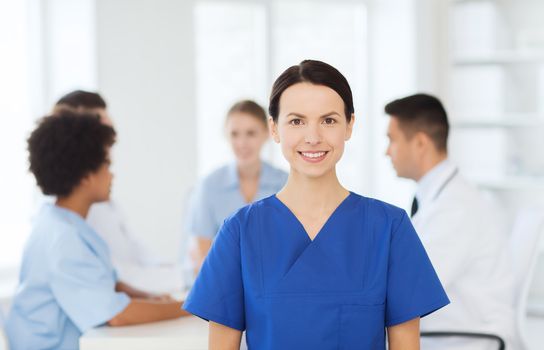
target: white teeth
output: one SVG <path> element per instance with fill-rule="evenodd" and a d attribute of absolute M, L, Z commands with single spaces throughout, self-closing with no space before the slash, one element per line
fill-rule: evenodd
<path fill-rule="evenodd" d="M 318 158 L 324 155 L 326 153 L 324 152 L 309 153 L 301 152 L 303 156 L 310 158 Z"/>

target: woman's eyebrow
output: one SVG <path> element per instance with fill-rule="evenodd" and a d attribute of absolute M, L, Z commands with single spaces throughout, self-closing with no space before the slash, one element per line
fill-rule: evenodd
<path fill-rule="evenodd" d="M 340 114 L 339 113 L 335 111 L 331 111 L 331 112 L 326 113 L 320 116 L 319 118 L 323 118 L 328 117 L 334 115 L 340 116 Z M 302 114 L 294 112 L 290 112 L 292 113 L 288 113 L 287 116 L 295 116 L 302 119 L 308 118 Z"/>
<path fill-rule="evenodd" d="M 322 118 L 329 117 L 333 115 L 341 116 L 340 115 L 338 112 L 332 111 L 331 112 L 324 114 L 319 118 Z"/>
<path fill-rule="evenodd" d="M 307 117 L 303 115 L 298 113 L 292 112 L 290 113 L 289 114 L 288 112 L 287 117 L 292 116 L 298 117 L 299 118 L 304 119 Z"/>

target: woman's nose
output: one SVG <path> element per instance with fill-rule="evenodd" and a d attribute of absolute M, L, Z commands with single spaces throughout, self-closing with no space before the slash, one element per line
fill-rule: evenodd
<path fill-rule="evenodd" d="M 305 136 L 305 142 L 312 145 L 321 143 L 321 135 L 320 130 L 318 125 L 309 125 Z"/>

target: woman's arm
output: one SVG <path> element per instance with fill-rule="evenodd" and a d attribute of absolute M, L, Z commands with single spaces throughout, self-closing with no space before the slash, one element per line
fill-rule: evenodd
<path fill-rule="evenodd" d="M 208 238 L 200 237 L 195 238 L 196 243 L 194 249 L 191 253 L 191 257 L 193 261 L 194 271 L 194 275 L 197 276 L 206 257 L 211 247 L 213 240 Z"/>
<path fill-rule="evenodd" d="M 209 324 L 209 350 L 239 350 L 240 348 L 241 338 L 242 332 L 238 330 L 210 321 Z"/>
<path fill-rule="evenodd" d="M 420 318 L 418 317 L 411 320 L 388 328 L 388 341 L 390 350 L 420 350 L 420 327 L 419 329 Z"/>
<path fill-rule="evenodd" d="M 116 292 L 122 292 L 126 293 L 129 297 L 139 299 L 148 299 L 162 301 L 170 301 L 174 302 L 175 301 L 170 295 L 166 294 L 155 294 L 146 292 L 133 287 L 123 282 L 118 281 L 115 287 Z"/>
<path fill-rule="evenodd" d="M 191 315 L 182 309 L 183 302 L 171 301 L 158 301 L 146 299 L 132 299 L 128 306 L 125 309 L 108 321 L 108 325 L 113 326 L 121 326 L 146 323 L 176 318 Z"/>

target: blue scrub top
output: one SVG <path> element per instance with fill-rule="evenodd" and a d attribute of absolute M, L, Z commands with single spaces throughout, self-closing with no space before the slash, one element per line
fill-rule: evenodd
<path fill-rule="evenodd" d="M 116 275 L 111 263 L 107 246 L 104 242 L 79 215 L 51 204 L 46 204 L 39 213 L 24 251 L 20 275 L 20 282 L 6 324 L 6 330 L 11 350 L 58 349 L 79 349 L 79 336 L 86 330 L 105 323 L 119 313 L 131 302 L 127 294 L 115 292 Z"/>
<path fill-rule="evenodd" d="M 248 204 L 245 201 L 240 191 L 240 187 L 236 164 L 232 163 L 216 170 L 204 178 L 195 188 L 190 201 L 187 219 L 187 231 L 192 235 L 206 238 L 213 239 L 217 233 L 224 220 L 237 210 Z M 258 190 L 254 200 L 259 200 L 269 196 L 279 191 L 285 184 L 288 176 L 286 172 L 276 168 L 263 161 L 259 182 Z"/>
<path fill-rule="evenodd" d="M 383 202 L 351 193 L 334 212 L 312 242 L 298 219 L 275 195 L 243 208 L 225 221 L 204 263 L 201 271 L 184 305 L 187 311 L 203 318 L 246 332 L 249 349 L 385 349 L 385 328 L 424 316 L 448 304 L 449 300 L 417 235 L 404 211 Z"/>

